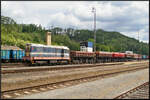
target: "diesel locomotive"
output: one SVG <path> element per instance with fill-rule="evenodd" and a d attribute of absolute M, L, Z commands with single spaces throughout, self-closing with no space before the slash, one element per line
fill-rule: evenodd
<path fill-rule="evenodd" d="M 64 46 L 51 46 L 39 44 L 35 44 L 30 43 L 26 44 L 26 48 L 25 51 L 26 53 L 24 57 L 23 58 L 23 59 L 25 62 L 34 64 L 34 63 L 42 61 L 46 61 L 48 63 L 54 63 L 52 62 L 60 63 L 66 61 L 68 63 L 70 59 L 69 50 L 69 48 Z"/>

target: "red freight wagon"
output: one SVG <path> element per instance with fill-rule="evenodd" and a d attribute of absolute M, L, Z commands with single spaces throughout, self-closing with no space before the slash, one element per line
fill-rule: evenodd
<path fill-rule="evenodd" d="M 90 52 L 78 51 L 71 51 L 70 54 L 71 57 L 94 57 L 95 53 L 94 55 L 94 52 Z"/>
<path fill-rule="evenodd" d="M 142 59 L 142 55 L 139 54 L 139 58 Z"/>
<path fill-rule="evenodd" d="M 125 58 L 125 53 L 118 53 L 116 52 L 112 54 L 112 57 L 115 58 Z"/>
<path fill-rule="evenodd" d="M 132 54 L 126 54 L 124 55 L 128 58 L 133 58 L 135 56 Z"/>
<path fill-rule="evenodd" d="M 100 63 L 103 62 L 101 63 L 106 62 L 111 62 L 112 60 L 112 52 L 106 52 L 102 51 L 98 51 L 94 53 L 96 54 L 96 62 Z"/>
<path fill-rule="evenodd" d="M 138 54 L 132 54 L 135 56 L 133 56 L 136 60 L 138 58 Z"/>
<path fill-rule="evenodd" d="M 134 54 L 134 59 L 141 59 L 142 57 L 142 55 L 138 54 Z"/>
<path fill-rule="evenodd" d="M 112 53 L 110 52 L 98 51 L 96 53 L 97 58 L 98 57 L 112 57 Z"/>
<path fill-rule="evenodd" d="M 90 52 L 78 51 L 70 51 L 71 62 L 74 63 L 93 63 L 94 62 L 94 58 L 95 54 L 94 52 Z"/>

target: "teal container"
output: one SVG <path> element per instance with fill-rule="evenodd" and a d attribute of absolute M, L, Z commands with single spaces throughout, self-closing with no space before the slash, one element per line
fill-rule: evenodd
<path fill-rule="evenodd" d="M 17 51 L 19 52 L 19 59 L 22 59 L 23 57 L 23 55 L 24 51 L 22 50 Z"/>
<path fill-rule="evenodd" d="M 1 59 L 4 59 L 4 50 L 1 50 Z"/>
<path fill-rule="evenodd" d="M 3 50 L 1 50 L 1 59 L 3 59 Z"/>
<path fill-rule="evenodd" d="M 142 55 L 142 58 L 145 59 L 148 57 L 146 55 Z"/>
<path fill-rule="evenodd" d="M 10 59 L 10 50 L 1 50 L 1 59 L 8 60 Z"/>
<path fill-rule="evenodd" d="M 1 58 L 4 59 L 5 59 L 5 50 L 0 51 L 2 52 Z"/>
<path fill-rule="evenodd" d="M 12 50 L 12 59 L 17 59 L 17 50 Z"/>
<path fill-rule="evenodd" d="M 6 59 L 10 59 L 10 50 L 7 50 L 6 53 Z"/>
<path fill-rule="evenodd" d="M 17 59 L 20 59 L 20 50 L 17 50 Z"/>
<path fill-rule="evenodd" d="M 20 60 L 24 57 L 22 56 L 25 56 L 25 51 L 23 50 L 11 50 L 11 55 L 13 56 L 11 56 L 13 60 Z"/>
<path fill-rule="evenodd" d="M 22 54 L 23 58 L 25 55 L 25 51 L 23 49 Z"/>

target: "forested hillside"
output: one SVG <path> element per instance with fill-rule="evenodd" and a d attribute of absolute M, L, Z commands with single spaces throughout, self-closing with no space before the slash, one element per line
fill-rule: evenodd
<path fill-rule="evenodd" d="M 80 46 L 79 43 L 82 41 L 95 41 L 93 40 L 94 36 L 93 31 L 87 30 L 81 29 L 83 30 L 77 30 L 69 28 L 68 29 L 64 29 L 57 27 L 56 27 L 51 30 L 47 30 L 43 28 L 42 27 L 41 25 L 29 24 L 17 24 L 12 18 L 8 17 L 1 16 L 1 45 L 15 45 L 19 47 L 24 49 L 26 43 L 31 43 L 46 44 L 46 33 L 47 31 L 51 31 L 52 33 L 52 44 L 55 45 L 63 45 L 67 46 L 72 50 L 79 50 Z M 111 32 L 105 31 L 101 29 L 98 29 L 96 32 L 96 49 L 98 50 L 116 52 L 114 51 L 119 52 L 132 51 L 132 50 L 136 53 L 144 54 L 148 55 L 149 53 L 149 44 L 140 42 L 140 44 L 137 39 L 131 38 L 130 38 L 121 34 L 118 32 Z"/>

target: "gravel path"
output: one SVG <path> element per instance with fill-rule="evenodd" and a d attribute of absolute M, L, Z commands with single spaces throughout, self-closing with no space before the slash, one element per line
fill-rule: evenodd
<path fill-rule="evenodd" d="M 148 81 L 149 81 L 149 69 L 144 69 L 142 70 L 136 71 L 132 73 L 126 73 L 122 74 L 112 77 L 105 78 L 100 80 L 92 81 L 94 82 L 83 83 L 78 85 L 65 88 L 58 89 L 50 91 L 39 93 L 31 95 L 23 96 L 25 97 L 19 97 L 15 99 L 30 99 L 28 98 L 35 99 L 70 99 L 105 99 L 111 99 L 121 94 L 126 91 L 130 90 L 131 89 Z"/>

